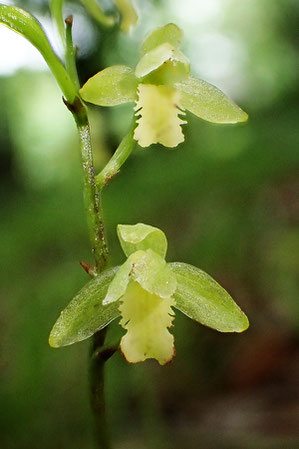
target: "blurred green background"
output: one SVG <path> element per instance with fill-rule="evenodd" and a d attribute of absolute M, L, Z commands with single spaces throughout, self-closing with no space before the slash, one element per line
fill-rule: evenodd
<path fill-rule="evenodd" d="M 185 31 L 183 49 L 191 61 L 194 74 L 218 86 L 232 97 L 250 116 L 248 124 L 240 126 L 214 126 L 187 114 L 188 124 L 184 126 L 186 141 L 173 151 L 157 145 L 146 149 L 138 147 L 104 194 L 105 219 L 113 264 L 124 261 L 115 233 L 117 223 L 132 224 L 140 221 L 160 227 L 165 231 L 169 243 L 168 260 L 189 262 L 208 272 L 227 289 L 249 316 L 251 327 L 242 335 L 225 335 L 196 324 L 177 311 L 175 321 L 176 357 L 170 365 L 162 368 L 154 361 L 129 366 L 118 353 L 107 364 L 107 401 L 109 426 L 114 449 L 294 449 L 299 447 L 299 302 L 298 298 L 299 260 L 299 75 L 299 0 L 135 0 L 140 22 L 129 35 L 120 35 L 116 29 L 104 32 L 88 17 L 79 3 L 66 3 L 65 12 L 74 14 L 74 39 L 79 48 L 78 65 L 82 83 L 102 68 L 115 63 L 134 65 L 138 59 L 138 46 L 148 31 L 172 21 Z M 0 446 L 4 449 L 92 449 L 93 439 L 89 404 L 87 366 L 89 341 L 57 350 L 48 347 L 48 334 L 60 311 L 88 279 L 77 261 L 92 262 L 82 196 L 82 182 L 77 135 L 72 118 L 62 102 L 58 87 L 36 50 L 20 37 L 0 27 L 0 115 L 1 205 L 0 404 Z M 91 108 L 91 119 L 97 167 L 101 168 L 115 149 L 131 122 L 132 105 L 113 108 Z M 17 2 L 39 17 L 52 37 L 48 3 L 43 0 Z"/>

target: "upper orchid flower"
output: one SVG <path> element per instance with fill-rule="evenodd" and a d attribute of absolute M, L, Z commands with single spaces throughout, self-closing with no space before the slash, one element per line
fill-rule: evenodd
<path fill-rule="evenodd" d="M 179 116 L 185 116 L 185 109 L 205 120 L 216 123 L 228 124 L 247 121 L 248 115 L 216 87 L 204 81 L 191 76 L 189 61 L 179 49 L 183 32 L 175 24 L 169 24 L 163 27 L 155 29 L 146 39 L 141 48 L 141 58 L 134 70 L 126 66 L 118 65 L 109 67 L 101 71 L 87 81 L 80 91 L 82 98 L 87 101 L 102 106 L 112 106 L 135 101 L 135 113 L 138 117 L 134 137 L 143 148 L 155 143 L 160 143 L 167 147 L 175 147 L 185 139 L 180 125 L 187 123 Z"/>

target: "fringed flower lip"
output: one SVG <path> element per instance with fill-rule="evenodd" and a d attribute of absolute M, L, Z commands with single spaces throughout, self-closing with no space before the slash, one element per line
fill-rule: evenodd
<path fill-rule="evenodd" d="M 58 347 L 71 344 L 85 339 L 106 326 L 114 319 L 121 317 L 119 324 L 127 331 L 121 339 L 120 348 L 126 360 L 132 363 L 140 362 L 149 359 L 155 359 L 162 365 L 169 363 L 175 354 L 174 337 L 169 329 L 173 327 L 176 309 L 198 322 L 221 332 L 243 332 L 249 325 L 248 319 L 231 297 L 219 284 L 203 271 L 191 265 L 179 262 L 171 263 L 166 262 L 167 241 L 164 233 L 159 229 L 149 225 L 139 223 L 135 225 L 118 225 L 117 231 L 121 246 L 127 258 L 121 266 L 106 270 L 90 281 L 75 297 L 61 314 L 51 332 L 49 340 L 51 346 Z"/>
<path fill-rule="evenodd" d="M 141 48 L 141 57 L 135 69 L 122 65 L 111 66 L 101 71 L 87 81 L 80 91 L 81 96 L 85 101 L 102 106 L 113 106 L 129 102 L 136 102 L 135 113 L 138 118 L 134 137 L 143 148 L 155 143 L 160 143 L 166 147 L 173 148 L 183 141 L 184 137 L 181 126 L 187 122 L 178 117 L 187 110 L 204 120 L 220 124 L 232 124 L 247 121 L 248 115 L 218 88 L 202 80 L 190 76 L 190 62 L 179 49 L 183 32 L 175 24 L 168 24 L 163 27 L 155 29 L 145 40 Z"/>
<path fill-rule="evenodd" d="M 150 358 L 154 358 L 162 365 L 170 362 L 174 354 L 174 338 L 168 330 L 174 319 L 174 312 L 172 308 L 175 304 L 174 294 L 177 287 L 177 282 L 175 276 L 165 261 L 166 247 L 166 238 L 162 244 L 161 240 L 162 236 L 158 235 L 161 231 L 145 225 L 140 224 L 135 226 L 118 225 L 118 234 L 123 249 L 128 258 L 124 264 L 120 267 L 110 285 L 103 301 L 104 305 L 120 300 L 119 311 L 122 317 L 120 324 L 127 332 L 120 342 L 120 348 L 127 361 L 134 363 Z M 157 239 L 157 244 L 150 244 L 153 239 Z"/>

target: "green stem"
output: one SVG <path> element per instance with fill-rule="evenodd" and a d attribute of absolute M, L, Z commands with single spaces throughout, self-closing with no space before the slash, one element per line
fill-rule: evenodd
<path fill-rule="evenodd" d="M 91 141 L 90 128 L 86 108 L 78 99 L 76 105 L 69 106 L 73 113 L 77 126 L 79 135 L 84 181 L 84 192 L 85 206 L 87 214 L 91 241 L 92 245 L 92 249 L 95 259 L 97 271 L 102 271 L 106 266 L 108 255 L 108 251 L 104 231 L 102 212 L 101 192 L 97 189 L 95 179 L 92 148 Z"/>
<path fill-rule="evenodd" d="M 65 51 L 66 44 L 65 27 L 65 23 L 63 17 L 63 12 L 62 12 L 64 0 L 51 0 L 50 5 L 50 9 L 52 17 L 56 25 L 58 33 L 59 33 L 60 39 L 64 49 Z"/>
<path fill-rule="evenodd" d="M 119 347 L 105 347 L 106 328 L 94 334 L 91 348 L 90 357 L 90 392 L 91 396 L 90 398 L 92 411 L 95 421 L 95 429 L 97 445 L 98 449 L 110 449 L 111 447 L 109 441 L 105 412 L 104 385 L 104 373 L 105 363 L 114 353 Z"/>
<path fill-rule="evenodd" d="M 75 119 L 78 129 L 80 141 L 81 154 L 84 178 L 84 189 L 85 205 L 87 212 L 93 252 L 95 257 L 97 271 L 101 271 L 105 268 L 107 261 L 108 253 L 103 224 L 102 212 L 101 191 L 111 177 L 117 172 L 128 157 L 135 145 L 133 137 L 133 133 L 135 126 L 135 122 L 104 169 L 97 178 L 98 186 L 97 185 L 94 170 L 93 158 L 89 123 L 86 109 L 78 97 L 72 105 L 67 104 Z M 104 371 L 105 363 L 113 354 L 118 347 L 105 347 L 106 328 L 94 334 L 93 338 L 91 350 L 89 371 L 90 375 L 90 383 L 91 405 L 95 423 L 95 431 L 97 446 L 100 449 L 110 449 L 105 414 L 104 385 Z"/>
<path fill-rule="evenodd" d="M 87 212 L 91 241 L 96 264 L 96 271 L 102 271 L 105 267 L 107 262 L 108 254 L 107 246 L 104 231 L 102 215 L 102 209 L 100 193 L 96 185 L 95 179 L 90 131 L 89 123 L 86 108 L 78 98 L 76 103 L 72 105 L 67 105 L 72 112 L 77 125 L 79 135 L 84 181 L 84 193 L 85 207 Z M 107 429 L 105 414 L 104 383 L 104 368 L 107 358 L 107 352 L 101 350 L 105 342 L 106 332 L 106 328 L 94 334 L 92 342 L 89 365 L 90 393 L 91 408 L 93 413 L 95 434 L 96 442 L 98 449 L 110 449 L 109 439 Z"/>
<path fill-rule="evenodd" d="M 76 50 L 73 44 L 72 35 L 73 15 L 68 16 L 64 21 L 63 16 L 63 6 L 64 0 L 52 0 L 50 5 L 51 13 L 53 19 L 56 25 L 64 52 L 65 63 L 67 72 L 72 81 L 77 92 L 80 88 L 76 63 Z"/>
<path fill-rule="evenodd" d="M 121 167 L 130 155 L 136 144 L 136 142 L 133 137 L 134 130 L 136 126 L 135 119 L 128 134 L 124 137 L 117 149 L 105 167 L 95 178 L 97 185 L 101 191 L 105 185 L 107 185 L 116 174 L 119 173 Z"/>
<path fill-rule="evenodd" d="M 72 80 L 77 89 L 78 91 L 80 87 L 78 75 L 76 63 L 76 49 L 73 44 L 72 36 L 72 32 L 73 16 L 69 16 L 65 21 L 66 25 L 66 44 L 65 59 L 67 72 L 69 73 L 70 77 Z"/>

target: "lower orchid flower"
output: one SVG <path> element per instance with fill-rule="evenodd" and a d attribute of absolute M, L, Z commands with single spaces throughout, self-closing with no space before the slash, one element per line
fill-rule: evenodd
<path fill-rule="evenodd" d="M 118 225 L 118 234 L 122 248 L 127 258 L 122 266 L 106 270 L 90 281 L 69 304 L 58 319 L 51 332 L 49 341 L 51 346 L 56 347 L 68 345 L 87 338 L 106 326 L 113 320 L 121 315 L 120 324 L 127 332 L 120 341 L 120 348 L 127 361 L 133 363 L 143 361 L 149 358 L 155 359 L 162 365 L 171 361 L 175 353 L 173 336 L 168 329 L 173 326 L 174 316 L 174 309 L 178 309 L 192 319 L 221 332 L 241 332 L 247 329 L 249 324 L 246 316 L 229 295 L 218 283 L 200 269 L 184 263 L 167 263 L 165 259 L 167 247 L 167 241 L 164 233 L 157 228 L 142 223 L 134 225 Z"/>

